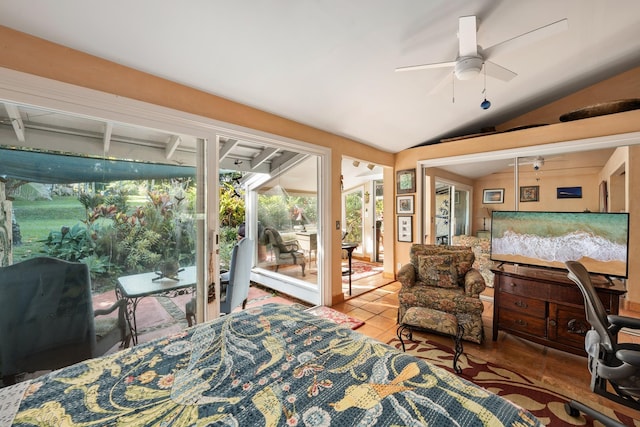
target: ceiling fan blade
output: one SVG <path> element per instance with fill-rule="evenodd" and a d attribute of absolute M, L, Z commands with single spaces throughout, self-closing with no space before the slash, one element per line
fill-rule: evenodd
<path fill-rule="evenodd" d="M 487 75 L 494 78 L 507 82 L 518 75 L 514 72 L 494 63 L 490 61 L 485 61 L 484 65 L 486 74 Z"/>
<path fill-rule="evenodd" d="M 476 16 L 464 16 L 459 18 L 459 28 L 458 32 L 459 44 L 459 57 L 473 56 L 477 56 L 477 35 Z"/>
<path fill-rule="evenodd" d="M 451 71 L 442 79 L 428 92 L 428 96 L 430 96 L 440 92 L 445 86 L 449 84 L 453 84 L 453 79 L 455 79 L 455 77 L 453 71 Z"/>
<path fill-rule="evenodd" d="M 419 70 L 424 69 L 441 68 L 448 67 L 454 67 L 456 63 L 455 61 L 450 61 L 452 62 L 447 62 L 427 64 L 417 65 L 411 66 L 399 67 L 395 69 L 396 72 L 409 71 Z"/>
<path fill-rule="evenodd" d="M 521 48 L 562 32 L 568 30 L 568 20 L 565 18 L 514 37 L 494 45 L 483 50 L 484 57 L 488 58 L 498 54 L 512 50 Z"/>

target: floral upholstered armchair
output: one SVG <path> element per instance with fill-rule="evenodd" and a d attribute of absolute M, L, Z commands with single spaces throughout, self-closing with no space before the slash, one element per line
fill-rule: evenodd
<path fill-rule="evenodd" d="M 478 270 L 471 268 L 474 261 L 474 254 L 470 247 L 442 245 L 435 245 L 413 244 L 410 253 L 410 263 L 403 266 L 398 273 L 398 279 L 402 285 L 399 295 L 399 303 L 398 322 L 402 320 L 406 311 L 412 307 L 422 307 L 455 315 L 459 324 L 465 328 L 462 339 L 480 344 L 484 337 L 482 322 L 483 305 L 478 295 L 486 288 L 485 280 Z"/>

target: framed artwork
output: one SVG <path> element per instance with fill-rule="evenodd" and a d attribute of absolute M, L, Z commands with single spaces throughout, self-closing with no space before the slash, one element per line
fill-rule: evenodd
<path fill-rule="evenodd" d="M 576 198 L 582 198 L 582 187 L 557 187 L 557 199 Z"/>
<path fill-rule="evenodd" d="M 414 214 L 414 198 L 413 194 L 408 196 L 397 196 L 397 203 L 396 214 Z"/>
<path fill-rule="evenodd" d="M 397 224 L 398 228 L 397 233 L 397 240 L 400 242 L 413 242 L 412 235 L 412 216 L 397 216 Z"/>
<path fill-rule="evenodd" d="M 504 203 L 504 189 L 503 188 L 499 189 L 483 189 L 483 204 L 492 204 Z"/>
<path fill-rule="evenodd" d="M 539 201 L 539 186 L 521 186 L 520 189 L 520 202 L 535 202 Z"/>
<path fill-rule="evenodd" d="M 397 194 L 411 193 L 415 193 L 416 189 L 416 173 L 415 169 L 410 169 L 404 170 L 397 171 L 397 175 L 396 179 L 397 185 Z"/>

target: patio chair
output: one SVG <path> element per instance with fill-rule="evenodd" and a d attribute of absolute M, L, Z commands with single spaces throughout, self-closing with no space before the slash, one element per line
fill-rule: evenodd
<path fill-rule="evenodd" d="M 278 230 L 270 227 L 266 227 L 264 232 L 268 243 L 272 248 L 274 255 L 274 259 L 276 266 L 275 271 L 277 272 L 280 265 L 300 265 L 302 269 L 302 276 L 305 277 L 305 267 L 306 263 L 304 254 L 301 250 L 296 240 L 284 242 Z"/>
<path fill-rule="evenodd" d="M 250 278 L 252 258 L 252 241 L 247 238 L 243 238 L 234 245 L 231 255 L 229 271 L 225 272 L 220 275 L 220 286 L 221 290 L 220 305 L 220 314 L 229 314 L 237 307 L 241 305 L 243 310 L 246 306 L 250 285 Z M 195 322 L 196 301 L 193 297 L 186 305 L 185 310 L 188 325 L 192 327 Z"/>
<path fill-rule="evenodd" d="M 106 310 L 94 310 L 92 304 L 91 283 L 88 266 L 82 263 L 75 263 L 48 257 L 37 257 L 0 269 L 0 369 L 5 385 L 14 383 L 18 374 L 57 369 L 81 361 L 101 355 L 119 342 L 124 346 L 128 346 L 130 336 L 125 317 L 126 304 L 124 300 L 119 301 Z M 95 316 L 111 313 L 118 309 L 118 317 L 97 320 Z"/>

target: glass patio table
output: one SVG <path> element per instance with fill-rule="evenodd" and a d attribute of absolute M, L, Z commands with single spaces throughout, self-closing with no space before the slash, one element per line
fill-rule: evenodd
<path fill-rule="evenodd" d="M 126 312 L 127 318 L 131 332 L 133 345 L 138 344 L 138 335 L 136 315 L 137 306 L 141 299 L 148 296 L 162 296 L 171 298 L 176 296 L 194 292 L 197 279 L 197 275 L 196 266 L 190 266 L 182 269 L 178 272 L 177 278 L 164 277 L 158 272 L 150 272 L 119 277 L 117 281 L 116 290 L 116 295 L 118 299 L 123 298 L 127 299 L 127 308 Z"/>

